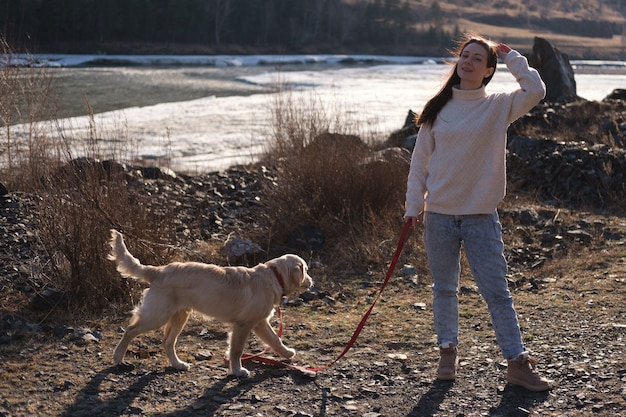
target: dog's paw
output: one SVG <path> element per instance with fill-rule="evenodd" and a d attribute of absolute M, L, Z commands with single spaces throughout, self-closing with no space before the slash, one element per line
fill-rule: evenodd
<path fill-rule="evenodd" d="M 284 353 L 283 356 L 288 359 L 294 357 L 296 354 L 296 350 L 291 348 L 286 348 Z"/>
<path fill-rule="evenodd" d="M 237 370 L 231 370 L 231 372 L 230 373 L 238 378 L 249 378 L 250 376 L 250 372 L 245 368 L 243 367 Z"/>
<path fill-rule="evenodd" d="M 125 355 L 125 352 L 119 351 L 116 349 L 113 356 L 113 361 L 115 365 L 118 365 L 122 363 Z"/>
<path fill-rule="evenodd" d="M 179 362 L 171 364 L 173 368 L 179 371 L 185 371 L 189 370 L 190 366 L 190 364 L 186 362 L 182 361 L 179 361 Z"/>

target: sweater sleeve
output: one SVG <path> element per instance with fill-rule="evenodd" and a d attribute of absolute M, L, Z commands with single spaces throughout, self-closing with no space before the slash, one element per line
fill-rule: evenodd
<path fill-rule="evenodd" d="M 526 113 L 542 100 L 545 96 L 546 92 L 546 88 L 538 72 L 533 68 L 529 67 L 527 59 L 515 50 L 511 50 L 505 58 L 504 63 L 515 78 L 520 86 L 520 88 L 511 93 L 513 97 L 508 117 L 508 123 L 510 124 Z"/>
<path fill-rule="evenodd" d="M 426 192 L 426 181 L 428 174 L 428 168 L 431 156 L 434 150 L 434 141 L 430 126 L 422 125 L 419 130 L 415 146 L 412 155 L 407 183 L 407 188 L 405 204 L 405 217 L 417 217 L 424 209 L 424 204 Z"/>

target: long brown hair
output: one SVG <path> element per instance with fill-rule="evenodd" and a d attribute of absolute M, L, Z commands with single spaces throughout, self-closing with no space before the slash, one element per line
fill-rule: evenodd
<path fill-rule="evenodd" d="M 432 126 L 438 115 L 441 110 L 452 97 L 452 86 L 460 84 L 461 80 L 457 73 L 458 60 L 452 69 L 446 82 L 439 92 L 427 102 L 421 114 L 415 117 L 415 124 L 420 125 L 424 124 Z M 495 45 L 483 37 L 467 34 L 459 41 L 456 49 L 451 51 L 452 56 L 459 57 L 467 45 L 472 43 L 476 43 L 484 47 L 488 54 L 487 67 L 495 69 L 490 76 L 483 78 L 483 85 L 487 85 L 491 80 L 495 72 L 498 57 Z"/>

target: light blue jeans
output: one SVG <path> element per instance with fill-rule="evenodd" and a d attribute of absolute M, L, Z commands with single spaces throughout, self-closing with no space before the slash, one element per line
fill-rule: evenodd
<path fill-rule="evenodd" d="M 516 313 L 506 279 L 507 265 L 503 252 L 504 248 L 498 214 L 462 215 L 458 216 L 424 212 L 424 241 L 427 254 L 429 267 L 433 281 L 433 311 L 435 328 L 439 345 L 446 345 L 450 343 L 457 347 L 459 334 L 458 291 L 461 268 L 460 263 L 461 245 L 463 245 L 474 279 L 482 296 L 486 301 L 497 340 L 503 355 L 507 359 L 513 359 L 525 350 Z"/>

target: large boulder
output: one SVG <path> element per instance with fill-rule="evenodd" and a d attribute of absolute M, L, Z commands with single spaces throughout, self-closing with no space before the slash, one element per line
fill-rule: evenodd
<path fill-rule="evenodd" d="M 409 110 L 402 128 L 391 133 L 385 143 L 387 147 L 403 147 L 412 150 L 414 146 L 418 131 L 419 131 L 419 127 L 415 125 L 415 118 L 418 116 L 411 110 Z"/>
<path fill-rule="evenodd" d="M 532 54 L 526 55 L 530 65 L 538 71 L 546 86 L 547 92 L 545 100 L 552 103 L 561 102 L 561 103 L 574 101 L 578 99 L 576 88 L 576 82 L 574 76 L 574 72 L 569 61 L 568 56 L 560 51 L 543 38 L 535 37 L 534 41 Z"/>

